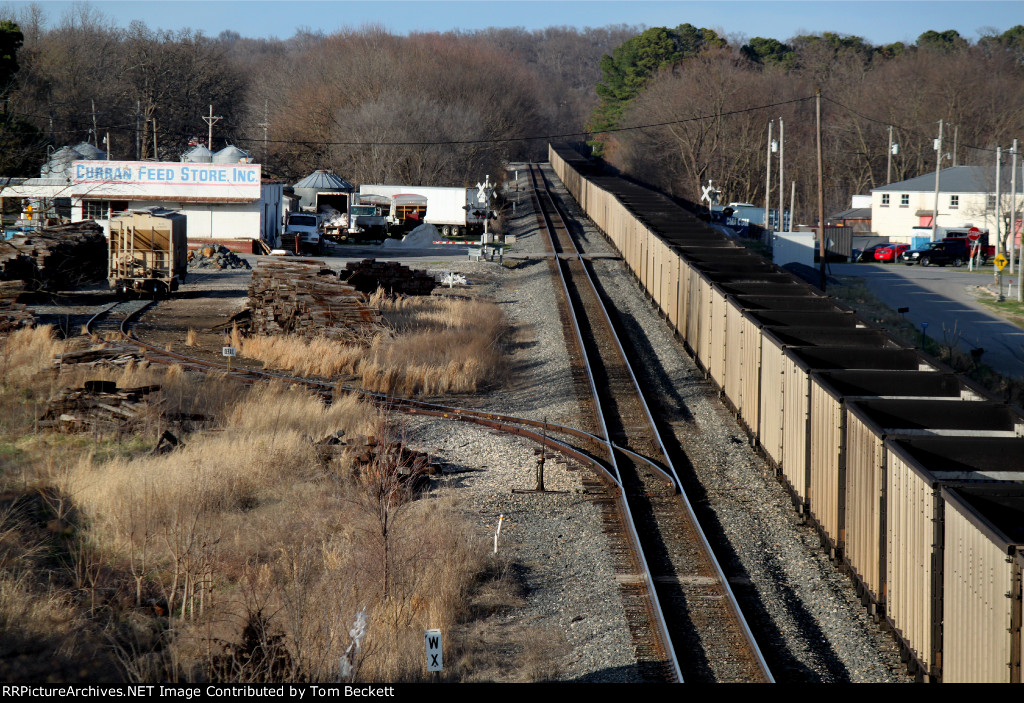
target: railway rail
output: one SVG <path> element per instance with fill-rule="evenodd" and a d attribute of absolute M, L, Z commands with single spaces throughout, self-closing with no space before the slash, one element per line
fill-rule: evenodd
<path fill-rule="evenodd" d="M 552 145 L 548 150 L 553 169 L 586 214 L 614 246 L 645 293 L 746 430 L 821 541 L 827 555 L 846 570 L 867 610 L 889 627 L 910 673 L 920 680 L 959 682 L 1021 682 L 1023 653 L 1021 621 L 1024 577 L 1024 411 L 993 396 L 935 359 L 880 332 L 851 311 L 699 221 L 663 195 L 607 174 L 568 147 Z"/>
<path fill-rule="evenodd" d="M 725 576 L 697 520 L 627 355 L 582 255 L 539 167 L 529 169 L 539 224 L 546 230 L 569 313 L 569 320 L 590 394 L 589 398 L 621 498 L 624 526 L 636 556 L 631 560 L 620 559 L 623 598 L 634 622 L 641 623 L 643 610 L 653 624 L 650 630 L 638 624 L 633 627 L 639 652 L 663 651 L 676 681 L 750 681 L 769 682 L 773 680 Z M 659 477 L 615 447 L 630 447 L 638 453 L 658 458 L 673 481 L 673 491 L 665 491 Z M 646 668 L 657 676 L 657 666 L 648 661 Z M 648 642 L 656 636 L 662 641 L 655 647 Z"/>

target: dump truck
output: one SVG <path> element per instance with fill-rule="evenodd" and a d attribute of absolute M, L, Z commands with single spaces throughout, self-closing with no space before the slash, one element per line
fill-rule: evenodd
<path fill-rule="evenodd" d="M 478 236 L 483 232 L 486 219 L 490 212 L 490 204 L 477 202 L 477 190 L 455 187 L 442 187 L 395 185 L 362 185 L 359 190 L 360 196 L 367 195 L 385 196 L 391 199 L 389 218 L 394 224 L 398 224 L 400 213 L 396 208 L 396 202 L 400 205 L 415 200 L 405 196 L 419 196 L 426 199 L 425 214 L 422 221 L 435 226 L 443 237 L 458 236 Z"/>

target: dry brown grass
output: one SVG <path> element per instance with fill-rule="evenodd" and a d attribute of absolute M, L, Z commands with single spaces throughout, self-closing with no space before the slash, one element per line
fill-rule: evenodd
<path fill-rule="evenodd" d="M 366 390 L 389 394 L 418 395 L 476 392 L 503 368 L 502 341 L 507 328 L 501 310 L 494 303 L 437 297 L 400 297 L 392 301 L 379 293 L 370 301 L 381 309 L 388 330 L 375 336 L 367 346 L 334 342 L 324 339 L 308 341 L 293 337 L 253 337 L 242 341 L 242 355 L 260 360 L 269 368 L 285 369 L 304 376 L 336 377 L 342 375 L 357 377 Z"/>
<path fill-rule="evenodd" d="M 327 405 L 303 390 L 276 384 L 247 388 L 221 375 L 195 376 L 177 367 L 69 368 L 59 375 L 48 371 L 52 355 L 63 348 L 44 330 L 9 339 L 4 346 L 5 384 L 0 387 L 0 407 L 18 410 L 0 420 L 0 498 L 14 494 L 31 497 L 38 509 L 27 523 L 0 512 L 0 643 L 0 651 L 61 651 L 60 663 L 39 658 L 16 674 L 0 666 L 0 678 L 11 680 L 56 670 L 66 679 L 111 680 L 113 651 L 125 680 L 335 681 L 355 614 L 365 608 L 370 621 L 355 679 L 362 681 L 422 680 L 422 630 L 436 626 L 448 631 L 471 614 L 469 593 L 488 553 L 457 514 L 452 499 L 432 493 L 417 499 L 408 495 L 389 509 L 388 531 L 380 530 L 380 499 L 366 480 L 353 481 L 345 458 L 324 465 L 312 442 L 335 431 L 395 438 L 399 433 L 380 412 L 346 395 Z M 154 407 L 165 413 L 194 413 L 210 416 L 212 428 L 183 436 L 185 445 L 164 456 L 148 453 L 164 424 L 159 411 L 133 435 L 106 437 L 31 431 L 48 398 L 62 387 L 80 387 L 88 380 L 109 380 L 121 387 L 160 385 Z M 385 343 L 410 334 L 429 347 L 412 376 L 425 376 L 428 362 L 453 364 L 458 351 L 438 340 L 474 323 L 453 314 L 444 301 L 395 302 L 392 331 L 369 349 L 396 364 Z M 393 367 L 387 384 L 442 388 L 413 380 Z M 322 358 L 338 346 L 305 345 L 304 358 Z M 499 322 L 484 328 L 493 341 L 500 337 L 500 315 L 489 312 Z M 28 534 L 42 535 L 39 549 L 25 541 Z M 259 632 L 257 646 L 244 633 Z"/>
<path fill-rule="evenodd" d="M 386 540 L 392 570 L 389 597 L 384 597 L 380 556 L 385 545 L 376 529 L 373 494 L 321 466 L 311 441 L 340 429 L 349 434 L 390 434 L 378 412 L 348 396 L 327 407 L 307 392 L 278 385 L 256 387 L 228 414 L 224 431 L 190 438 L 186 446 L 166 456 L 120 457 L 98 462 L 87 456 L 52 476 L 57 486 L 74 503 L 86 527 L 81 537 L 96 548 L 97 557 L 134 576 L 136 606 L 144 603 L 146 593 L 157 593 L 169 606 L 180 634 L 159 664 L 175 668 L 161 675 L 185 679 L 210 675 L 250 681 L 282 676 L 281 670 L 239 670 L 218 658 L 212 675 L 210 655 L 223 650 L 210 639 L 236 641 L 240 630 L 255 617 L 286 644 L 287 655 L 278 662 L 289 670 L 287 678 L 334 679 L 355 613 L 367 607 L 370 622 L 360 680 L 414 680 L 420 677 L 423 629 L 451 624 L 464 615 L 464 595 L 477 568 L 467 530 L 453 512 L 450 500 L 413 500 L 397 509 Z M 150 671 L 137 657 L 129 657 L 139 671 Z"/>
<path fill-rule="evenodd" d="M 0 384 L 22 384 L 41 371 L 51 368 L 53 357 L 64 349 L 65 342 L 55 339 L 51 324 L 37 327 L 18 330 L 0 340 Z"/>

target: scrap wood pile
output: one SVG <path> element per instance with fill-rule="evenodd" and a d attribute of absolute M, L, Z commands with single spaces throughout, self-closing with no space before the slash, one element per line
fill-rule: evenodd
<path fill-rule="evenodd" d="M 294 334 L 305 338 L 324 337 L 341 341 L 351 341 L 361 339 L 368 330 L 380 323 L 380 311 L 367 304 L 364 296 L 351 285 L 343 282 L 323 262 L 313 260 L 274 259 L 261 261 L 253 273 L 249 289 L 249 307 L 251 311 L 250 331 L 255 334 L 271 335 L 280 334 Z"/>
<path fill-rule="evenodd" d="M 137 350 L 128 350 L 123 347 L 114 347 L 95 347 L 88 349 L 63 353 L 55 355 L 53 362 L 54 366 L 59 367 L 67 365 L 82 365 L 96 367 L 123 367 L 129 364 L 143 364 L 143 354 Z"/>
<path fill-rule="evenodd" d="M 397 480 L 417 483 L 427 475 L 435 475 L 442 472 L 431 456 L 408 447 L 403 442 L 391 441 L 382 441 L 374 436 L 356 435 L 346 438 L 343 431 L 338 431 L 316 442 L 315 446 L 319 460 L 326 465 L 334 458 L 346 455 L 350 458 L 353 474 L 357 476 L 371 467 L 375 466 L 387 471 L 393 471 Z"/>
<path fill-rule="evenodd" d="M 434 278 L 424 271 L 418 271 L 394 262 L 379 262 L 373 259 L 366 259 L 359 262 L 348 262 L 346 269 L 340 276 L 357 289 L 367 294 L 374 293 L 379 287 L 389 294 L 416 295 L 429 295 L 437 284 Z"/>
<path fill-rule="evenodd" d="M 8 241 L 0 241 L 0 280 L 21 280 L 32 290 L 65 290 L 87 283 L 105 280 L 107 269 L 107 244 L 101 226 L 92 220 L 53 227 L 26 235 L 17 235 Z"/>
<path fill-rule="evenodd" d="M 0 333 L 7 333 L 23 327 L 31 327 L 34 323 L 34 318 L 31 312 L 26 309 L 25 305 L 17 302 L 18 297 L 24 290 L 24 284 L 19 281 L 0 281 Z"/>
<path fill-rule="evenodd" d="M 161 388 L 156 385 L 119 389 L 114 381 L 87 381 L 81 389 L 66 389 L 61 396 L 54 400 L 46 412 L 40 419 L 39 426 L 66 431 L 107 431 L 123 429 L 142 420 L 152 406 L 147 397 Z"/>

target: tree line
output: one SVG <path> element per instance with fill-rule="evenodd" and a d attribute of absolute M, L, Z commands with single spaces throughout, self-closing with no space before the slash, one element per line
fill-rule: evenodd
<path fill-rule="evenodd" d="M 87 141 L 106 151 L 109 142 L 111 158 L 176 160 L 195 143 L 207 140 L 210 105 L 216 120 L 211 148 L 215 151 L 230 143 L 249 151 L 269 176 L 294 181 L 319 168 L 330 168 L 354 183 L 401 182 L 434 185 L 468 185 L 498 173 L 504 160 L 545 158 L 546 144 L 543 135 L 583 131 L 585 119 L 594 105 L 593 86 L 599 76 L 599 58 L 638 32 L 636 27 L 513 29 L 394 35 L 375 25 L 329 33 L 302 31 L 287 39 L 247 38 L 228 30 L 212 38 L 197 30 L 161 31 L 136 21 L 125 29 L 89 4 L 78 4 L 58 19 L 47 17 L 45 4 L 0 11 L 0 90 L 5 120 L 0 131 L 0 176 L 32 176 L 53 149 Z"/>
<path fill-rule="evenodd" d="M 510 29 L 395 35 L 376 25 L 327 33 L 302 31 L 287 39 L 246 38 L 228 30 L 213 38 L 195 30 L 157 30 L 137 21 L 124 29 L 89 4 L 77 4 L 59 18 L 47 17 L 45 4 L 0 9 L 0 176 L 32 176 L 54 148 L 89 141 L 118 159 L 154 158 L 174 161 L 209 132 L 203 117 L 214 111 L 213 151 L 232 143 L 252 153 L 268 176 L 294 182 L 316 168 L 330 168 L 354 183 L 399 182 L 465 186 L 499 172 L 505 160 L 545 159 L 547 135 L 565 135 L 580 142 L 588 132 L 591 146 L 612 165 L 673 194 L 695 200 L 709 178 L 729 200 L 763 203 L 769 121 L 785 122 L 785 189 L 795 180 L 798 220 L 808 221 L 816 208 L 815 91 L 822 90 L 827 209 L 848 208 L 850 195 L 887 183 L 889 126 L 900 149 L 891 162 L 892 181 L 912 177 L 935 168 L 932 144 L 940 118 L 947 124 L 944 165 L 992 162 L 996 145 L 1008 146 L 1024 125 L 1024 26 L 988 31 L 973 43 L 952 30 L 924 32 L 913 44 L 872 45 L 859 37 L 829 32 L 786 39 L 736 38 L 698 26 Z"/>
<path fill-rule="evenodd" d="M 850 208 L 851 195 L 935 170 L 939 119 L 944 122 L 942 167 L 971 164 L 994 167 L 996 146 L 1009 147 L 1014 137 L 1024 138 L 1024 25 L 1001 32 L 989 29 L 973 44 L 953 30 L 924 32 L 915 43 L 873 46 L 860 37 L 830 33 L 794 37 L 786 42 L 760 37 L 732 43 L 708 29 L 682 25 L 674 29 L 654 28 L 640 33 L 603 58 L 597 92 L 602 100 L 589 119 L 595 151 L 621 170 L 682 198 L 696 200 L 710 178 L 726 200 L 764 204 L 768 158 L 772 158 L 772 207 L 778 207 L 778 187 L 782 185 L 788 209 L 792 184 L 796 184 L 796 216 L 802 222 L 816 221 L 817 186 L 815 93 L 821 90 L 825 204 L 827 213 Z M 769 122 L 774 124 L 773 140 L 778 140 L 781 120 L 785 130 L 785 183 L 778 184 L 777 155 L 769 157 Z M 898 153 L 889 152 L 890 129 Z"/>

